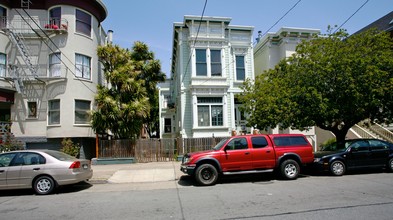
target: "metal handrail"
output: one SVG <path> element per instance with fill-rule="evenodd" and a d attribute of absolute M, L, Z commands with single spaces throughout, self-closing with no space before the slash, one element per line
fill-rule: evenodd
<path fill-rule="evenodd" d="M 7 17 L 3 16 L 0 20 L 0 28 L 2 29 L 6 29 L 10 27 L 8 26 L 12 26 L 15 31 L 22 33 L 34 33 L 33 29 L 34 30 L 40 30 L 38 29 L 47 30 L 51 30 L 67 31 L 68 29 L 68 22 L 66 19 L 62 18 L 37 19 L 35 18 L 26 18 L 20 19 L 16 18 L 10 19 Z"/>
<path fill-rule="evenodd" d="M 376 138 L 375 136 L 362 127 L 356 124 L 351 128 L 351 129 L 354 134 L 359 138 Z"/>
<path fill-rule="evenodd" d="M 371 130 L 379 135 L 385 139 L 391 142 L 393 142 L 393 132 L 390 131 L 379 124 L 375 123 L 376 124 L 373 124 L 369 127 L 370 129 Z"/>

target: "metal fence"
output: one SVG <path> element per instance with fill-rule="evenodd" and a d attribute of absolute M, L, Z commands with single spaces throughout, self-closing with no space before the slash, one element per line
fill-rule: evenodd
<path fill-rule="evenodd" d="M 178 160 L 178 155 L 184 155 L 185 153 L 211 149 L 220 141 L 225 138 L 219 138 L 175 138 L 153 139 L 141 139 L 133 140 L 129 139 L 123 140 L 100 140 L 99 142 L 97 158 L 126 158 L 133 157 L 139 162 L 168 161 L 173 161 Z"/>

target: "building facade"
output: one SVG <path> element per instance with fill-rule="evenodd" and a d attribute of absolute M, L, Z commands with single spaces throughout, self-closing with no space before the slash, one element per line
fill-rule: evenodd
<path fill-rule="evenodd" d="M 236 100 L 236 95 L 241 94 L 241 86 L 246 78 L 254 78 L 252 44 L 253 26 L 230 26 L 231 18 L 223 17 L 184 16 L 184 22 L 173 23 L 173 45 L 171 75 L 171 81 L 160 85 L 160 115 L 161 137 L 172 136 L 185 138 L 230 136 L 233 131 L 250 133 L 252 129 L 246 127 L 244 115 L 239 110 L 240 103 Z"/>
<path fill-rule="evenodd" d="M 278 62 L 283 59 L 290 56 L 296 52 L 296 48 L 299 43 L 303 40 L 307 40 L 311 39 L 315 35 L 320 34 L 320 30 L 316 29 L 301 28 L 281 27 L 277 32 L 273 33 L 268 33 L 262 37 L 260 31 L 258 36 L 256 45 L 254 47 L 254 67 L 255 75 L 263 74 L 267 69 L 273 69 Z M 317 146 L 317 136 L 315 127 L 311 127 L 305 131 L 294 130 L 289 128 L 287 129 L 281 130 L 277 127 L 266 132 L 274 134 L 283 133 L 301 133 L 306 135 L 311 144 L 315 147 Z"/>
<path fill-rule="evenodd" d="M 0 0 L 0 120 L 3 125 L 9 123 L 11 127 L 12 134 L 29 148 L 59 148 L 61 139 L 67 137 L 72 138 L 78 143 L 86 148 L 91 146 L 94 141 L 95 135 L 90 125 L 89 112 L 93 107 L 97 84 L 103 83 L 103 73 L 96 53 L 98 45 L 106 44 L 107 35 L 100 24 L 107 17 L 107 9 L 100 0 L 36 0 L 16 1 Z"/>

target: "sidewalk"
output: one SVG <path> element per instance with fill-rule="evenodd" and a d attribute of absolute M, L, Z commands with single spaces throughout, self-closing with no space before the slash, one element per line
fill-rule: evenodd
<path fill-rule="evenodd" d="M 93 172 L 93 176 L 89 182 L 96 183 L 132 183 L 153 182 L 172 181 L 179 180 L 182 175 L 184 175 L 180 170 L 180 166 L 181 162 L 172 161 L 170 162 L 161 162 L 139 163 L 123 164 L 101 165 L 92 165 Z"/>

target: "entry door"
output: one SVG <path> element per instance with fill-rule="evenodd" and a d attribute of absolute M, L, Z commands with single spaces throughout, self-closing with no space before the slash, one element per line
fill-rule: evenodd
<path fill-rule="evenodd" d="M 221 162 L 223 171 L 232 171 L 247 170 L 252 169 L 252 157 L 251 150 L 248 145 L 247 139 L 244 137 L 240 137 L 242 138 L 235 138 L 230 141 L 225 147 L 225 151 L 223 153 L 221 157 Z"/>

